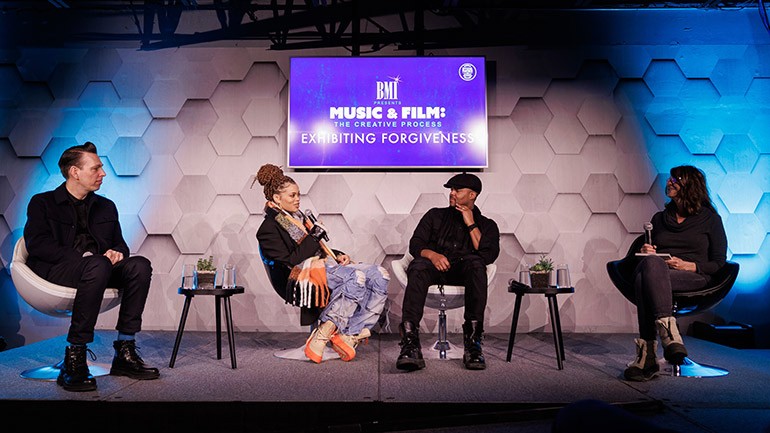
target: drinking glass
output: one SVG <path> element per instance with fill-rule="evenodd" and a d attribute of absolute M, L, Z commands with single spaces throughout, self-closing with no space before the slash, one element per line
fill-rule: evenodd
<path fill-rule="evenodd" d="M 523 284 L 529 286 L 531 285 L 530 274 L 530 268 L 528 264 L 524 263 L 523 262 L 520 266 L 519 271 L 519 276 L 518 281 Z"/>
<path fill-rule="evenodd" d="M 182 275 L 182 283 L 181 287 L 184 289 L 195 289 L 196 285 L 195 264 L 183 264 Z"/>
<path fill-rule="evenodd" d="M 228 263 L 224 265 L 222 276 L 223 274 L 222 281 L 222 289 L 234 289 L 236 286 L 236 268 L 234 264 Z"/>
<path fill-rule="evenodd" d="M 562 288 L 571 287 L 571 283 L 570 278 L 568 264 L 558 264 L 556 270 L 556 287 Z"/>

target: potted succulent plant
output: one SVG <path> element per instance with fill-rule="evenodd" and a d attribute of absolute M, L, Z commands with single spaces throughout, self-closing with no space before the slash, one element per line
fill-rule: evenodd
<path fill-rule="evenodd" d="M 196 265 L 196 271 L 197 288 L 202 289 L 213 289 L 214 287 L 216 272 L 216 268 L 213 263 L 213 256 L 209 256 L 207 259 L 199 258 Z"/>
<path fill-rule="evenodd" d="M 553 261 L 544 254 L 540 256 L 540 260 L 530 267 L 530 272 L 531 286 L 534 288 L 545 288 L 549 286 L 551 273 L 554 268 Z"/>

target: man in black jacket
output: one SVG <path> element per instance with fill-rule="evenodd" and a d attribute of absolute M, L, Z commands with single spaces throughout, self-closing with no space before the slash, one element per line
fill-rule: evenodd
<path fill-rule="evenodd" d="M 67 340 L 70 344 L 65 350 L 65 360 L 56 383 L 69 391 L 90 391 L 96 389 L 96 379 L 90 374 L 87 364 L 87 344 L 94 340 L 94 330 L 106 287 L 118 287 L 121 292 L 121 302 L 117 324 L 118 338 L 113 344 L 115 351 L 110 374 L 138 379 L 155 379 L 159 377 L 159 369 L 146 366 L 137 352 L 134 337 L 141 328 L 142 315 L 149 290 L 152 271 L 150 260 L 140 256 L 129 257 L 129 249 L 122 235 L 117 209 L 112 201 L 94 193 L 99 189 L 106 174 L 94 144 L 88 141 L 82 145 L 70 147 L 61 155 L 58 165 L 66 181 L 54 190 L 37 194 L 32 197 L 28 206 L 24 237 L 29 255 L 28 264 L 35 273 L 52 283 L 76 288 L 76 292 Z"/>
<path fill-rule="evenodd" d="M 464 336 L 464 364 L 467 369 L 478 370 L 487 368 L 481 347 L 483 332 L 484 311 L 487 303 L 487 286 L 486 265 L 493 263 L 499 255 L 499 229 L 494 221 L 482 215 L 475 202 L 482 189 L 481 179 L 472 174 L 463 173 L 453 176 L 443 187 L 450 188 L 449 207 L 431 209 L 422 217 L 410 241 L 409 250 L 414 259 L 407 268 L 408 281 L 405 290 L 400 328 L 401 340 L 401 350 L 397 362 L 397 369 L 409 371 L 425 368 L 419 338 L 419 324 L 421 320 L 429 286 L 435 284 L 452 284 L 465 286 L 465 305 L 463 330 Z"/>

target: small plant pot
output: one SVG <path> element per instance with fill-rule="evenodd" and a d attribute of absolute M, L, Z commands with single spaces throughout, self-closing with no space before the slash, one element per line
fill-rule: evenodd
<path fill-rule="evenodd" d="M 550 277 L 551 272 L 530 272 L 531 287 L 536 288 L 545 288 L 549 287 Z"/>
<path fill-rule="evenodd" d="M 216 272 L 214 271 L 197 271 L 197 289 L 213 289 L 214 287 Z"/>

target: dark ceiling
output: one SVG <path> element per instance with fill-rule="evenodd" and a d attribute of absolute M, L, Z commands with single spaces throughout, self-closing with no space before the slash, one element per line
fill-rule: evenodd
<path fill-rule="evenodd" d="M 113 42 L 136 43 L 143 51 L 220 41 L 266 40 L 272 50 L 293 50 L 330 47 L 347 47 L 354 56 L 377 51 L 388 45 L 422 54 L 429 49 L 506 45 L 532 39 L 532 32 L 548 28 L 548 37 L 568 34 L 577 17 L 600 10 L 638 10 L 686 8 L 705 9 L 764 8 L 762 1 L 668 1 L 664 2 L 600 0 L 285 0 L 132 0 L 128 1 L 37 0 L 33 1 L 0 1 L 0 24 L 6 44 L 43 45 L 91 42 Z"/>

